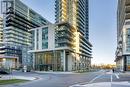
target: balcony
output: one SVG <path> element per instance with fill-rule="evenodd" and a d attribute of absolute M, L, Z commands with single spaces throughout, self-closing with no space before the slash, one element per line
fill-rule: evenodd
<path fill-rule="evenodd" d="M 126 6 L 130 5 L 130 0 L 126 0 L 125 5 L 126 3 Z"/>
<path fill-rule="evenodd" d="M 55 43 L 61 44 L 65 44 L 63 43 L 68 44 L 72 46 L 74 46 L 76 45 L 72 42 L 68 40 L 59 40 Z"/>
<path fill-rule="evenodd" d="M 126 14 L 125 19 L 130 19 L 130 0 L 126 0 L 125 12 Z"/>
<path fill-rule="evenodd" d="M 125 7 L 125 11 L 126 13 L 130 13 L 130 5 L 129 5 Z"/>
<path fill-rule="evenodd" d="M 127 12 L 125 16 L 126 21 L 128 19 L 130 19 L 130 12 Z"/>
<path fill-rule="evenodd" d="M 122 56 L 122 52 L 118 52 L 120 53 L 116 56 Z"/>

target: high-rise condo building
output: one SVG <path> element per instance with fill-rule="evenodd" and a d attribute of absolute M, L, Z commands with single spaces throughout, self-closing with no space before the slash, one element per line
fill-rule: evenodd
<path fill-rule="evenodd" d="M 118 4 L 117 15 L 117 44 L 116 57 L 115 61 L 118 69 L 121 71 L 129 71 L 130 69 L 130 0 L 118 0 Z"/>
<path fill-rule="evenodd" d="M 51 22 L 49 22 L 40 15 L 27 6 L 19 0 L 2 0 L 2 10 L 4 23 L 3 34 L 4 34 L 3 38 L 3 42 L 10 44 L 9 43 L 11 44 L 11 48 L 10 46 L 9 46 L 5 48 L 10 50 L 12 51 L 8 51 L 8 53 L 9 56 L 12 56 L 18 52 L 16 51 L 21 51 L 18 55 L 17 57 L 19 61 L 19 64 L 22 65 L 31 65 L 32 63 L 32 59 L 31 54 L 28 53 L 28 50 L 30 50 L 32 46 L 31 44 L 32 42 L 32 35 L 30 31 L 30 29 L 42 26 L 43 25 L 49 24 Z M 13 44 L 14 46 L 13 48 L 12 46 Z M 8 50 L 4 50 L 6 51 Z M 7 52 L 5 52 L 6 54 Z"/>
<path fill-rule="evenodd" d="M 55 12 L 56 22 L 57 23 L 44 26 L 37 28 L 32 29 L 32 32 L 34 37 L 33 38 L 34 44 L 33 42 L 34 48 L 29 52 L 33 53 L 34 61 L 34 66 L 36 70 L 45 70 L 62 71 L 89 70 L 91 65 L 92 51 L 92 46 L 90 42 L 89 43 L 89 38 L 88 13 L 88 0 L 55 0 Z"/>
<path fill-rule="evenodd" d="M 88 0 L 56 0 L 55 3 L 56 3 L 55 5 L 55 9 L 56 11 L 55 12 L 56 16 L 55 14 L 56 19 L 56 23 L 65 22 L 67 22 L 68 23 L 76 29 L 77 29 L 78 33 L 79 31 L 81 35 L 82 33 L 83 38 L 84 36 L 86 40 L 87 39 L 88 42 L 89 38 L 89 24 L 88 26 L 89 22 L 89 20 L 88 16 L 89 18 L 88 13 L 89 15 L 88 11 L 89 13 L 88 9 L 89 11 L 88 6 L 89 8 L 88 4 Z"/>

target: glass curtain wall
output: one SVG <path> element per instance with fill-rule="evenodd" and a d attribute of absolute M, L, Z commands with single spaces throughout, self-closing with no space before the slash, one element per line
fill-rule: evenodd
<path fill-rule="evenodd" d="M 126 56 L 126 61 L 127 61 L 126 65 L 127 67 L 126 68 L 129 72 L 130 70 L 130 56 Z"/>
<path fill-rule="evenodd" d="M 130 28 L 127 28 L 125 34 L 126 45 L 125 43 L 126 47 L 126 51 L 125 49 L 126 53 L 129 53 L 130 51 Z M 130 70 L 130 56 L 126 55 L 126 60 L 124 60 L 125 62 L 126 70 Z"/>
<path fill-rule="evenodd" d="M 63 59 L 60 51 L 53 51 L 55 52 L 51 51 L 53 52 L 47 52 L 35 53 L 35 68 L 36 70 L 45 71 L 53 70 L 54 71 L 62 71 L 63 70 L 63 66 L 62 63 L 63 65 L 62 60 Z"/>

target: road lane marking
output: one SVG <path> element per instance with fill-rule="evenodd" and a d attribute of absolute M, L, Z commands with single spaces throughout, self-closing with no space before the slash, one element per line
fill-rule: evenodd
<path fill-rule="evenodd" d="M 108 71 L 110 72 L 106 72 L 106 74 L 112 74 L 112 71 Z"/>
<path fill-rule="evenodd" d="M 90 81 L 88 82 L 91 83 L 102 76 L 102 75 L 103 74 L 99 75 L 94 78 Z"/>
<path fill-rule="evenodd" d="M 69 86 L 69 87 L 82 86 L 84 84 L 90 84 L 97 79 L 104 75 L 105 74 L 100 74 L 102 75 L 99 75 L 95 77 L 91 80 L 88 82 L 80 83 Z"/>
<path fill-rule="evenodd" d="M 120 74 L 121 73 L 117 73 L 118 77 Z"/>
<path fill-rule="evenodd" d="M 117 75 L 120 75 L 115 73 L 116 78 L 119 79 L 119 76 Z"/>
<path fill-rule="evenodd" d="M 112 74 L 111 73 L 111 83 L 113 79 Z"/>

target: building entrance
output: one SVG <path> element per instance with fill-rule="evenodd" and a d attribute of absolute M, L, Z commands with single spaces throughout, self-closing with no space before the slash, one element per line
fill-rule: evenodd
<path fill-rule="evenodd" d="M 55 51 L 57 52 L 50 52 L 36 53 L 35 56 L 35 69 L 41 71 L 47 71 L 51 70 L 56 71 L 62 71 L 63 69 L 62 63 L 63 65 L 62 60 L 61 52 L 59 51 Z"/>
<path fill-rule="evenodd" d="M 42 64 L 43 65 L 39 65 L 40 72 L 41 71 L 48 71 L 52 70 L 52 65 L 48 65 Z"/>

